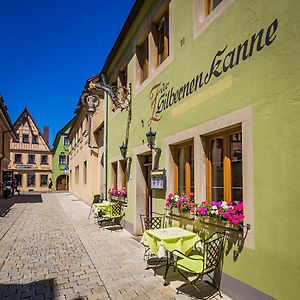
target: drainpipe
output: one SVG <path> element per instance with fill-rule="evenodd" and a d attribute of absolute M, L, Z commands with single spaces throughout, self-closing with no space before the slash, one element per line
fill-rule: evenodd
<path fill-rule="evenodd" d="M 104 199 L 107 200 L 107 196 L 108 172 L 108 161 L 107 157 L 108 153 L 108 97 L 107 92 L 104 92 Z M 105 85 L 106 83 L 106 79 L 104 74 L 101 74 L 102 80 Z"/>

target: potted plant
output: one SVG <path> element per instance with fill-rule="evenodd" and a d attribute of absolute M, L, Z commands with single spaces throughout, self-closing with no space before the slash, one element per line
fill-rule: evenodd
<path fill-rule="evenodd" d="M 126 203 L 127 205 L 127 190 L 124 186 L 123 188 L 119 190 L 120 189 L 114 188 L 110 188 L 108 191 L 109 199 L 115 201 L 119 201 L 123 203 L 123 204 Z"/>
<path fill-rule="evenodd" d="M 199 221 L 216 225 L 230 228 L 238 230 L 242 227 L 244 217 L 243 212 L 243 202 L 237 202 L 215 201 L 208 203 L 205 201 L 197 205 L 195 209 L 195 213 L 199 220 Z"/>
<path fill-rule="evenodd" d="M 166 200 L 166 210 L 170 212 L 171 213 L 173 213 L 174 208 L 177 208 L 179 215 L 186 218 L 194 218 L 194 216 L 191 212 L 191 208 L 194 208 L 195 206 L 194 194 L 190 193 L 189 195 L 185 195 L 177 193 L 173 193 L 169 194 Z"/>

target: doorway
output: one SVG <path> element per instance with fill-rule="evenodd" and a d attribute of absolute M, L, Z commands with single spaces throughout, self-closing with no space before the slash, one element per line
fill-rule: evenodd
<path fill-rule="evenodd" d="M 136 218 L 134 228 L 134 234 L 139 235 L 143 234 L 141 223 L 140 215 L 150 214 L 155 209 L 152 197 L 151 182 L 152 158 L 152 153 L 148 150 L 137 155 L 136 174 L 136 214 L 135 212 Z"/>
<path fill-rule="evenodd" d="M 145 182 L 145 214 L 151 215 L 151 214 L 153 210 L 152 196 L 151 181 L 152 160 L 152 154 L 147 154 L 149 155 L 144 155 L 143 171 Z"/>
<path fill-rule="evenodd" d="M 57 177 L 56 184 L 56 190 L 67 190 L 69 189 L 68 184 L 69 186 L 69 180 L 68 175 L 61 175 Z"/>

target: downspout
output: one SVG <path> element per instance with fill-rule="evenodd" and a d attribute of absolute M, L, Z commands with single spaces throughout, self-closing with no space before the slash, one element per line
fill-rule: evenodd
<path fill-rule="evenodd" d="M 104 93 L 104 199 L 107 200 L 107 193 L 108 175 L 108 158 L 107 160 L 108 152 L 108 96 L 106 90 Z M 106 85 L 106 79 L 104 74 L 101 74 L 102 80 L 105 85 Z"/>

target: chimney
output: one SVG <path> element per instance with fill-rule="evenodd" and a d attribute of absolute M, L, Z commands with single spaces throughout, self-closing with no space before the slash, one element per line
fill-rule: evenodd
<path fill-rule="evenodd" d="M 48 126 L 44 126 L 43 129 L 43 136 L 47 143 L 49 142 L 49 127 Z"/>

